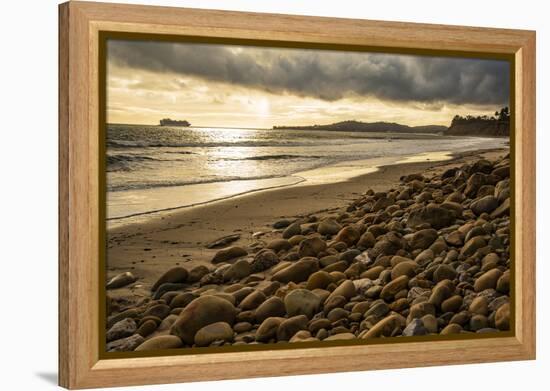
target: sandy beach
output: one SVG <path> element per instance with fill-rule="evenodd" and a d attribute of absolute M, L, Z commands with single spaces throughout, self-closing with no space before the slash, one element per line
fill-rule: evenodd
<path fill-rule="evenodd" d="M 130 271 L 138 278 L 137 282 L 129 287 L 109 292 L 113 296 L 136 302 L 145 297 L 149 297 L 152 284 L 167 270 L 176 265 L 191 269 L 199 264 L 212 268 L 211 259 L 220 248 L 207 249 L 207 245 L 221 238 L 237 234 L 240 238 L 230 244 L 237 246 L 252 246 L 256 244 L 269 242 L 280 231 L 273 228 L 273 222 L 284 219 L 294 220 L 314 215 L 320 218 L 333 216 L 369 189 L 376 191 L 388 190 L 398 184 L 400 177 L 419 172 L 429 175 L 442 172 L 447 169 L 482 158 L 492 158 L 503 155 L 507 150 L 498 149 L 481 152 L 473 151 L 456 154 L 444 161 L 427 161 L 424 155 L 403 163 L 379 167 L 376 171 L 337 182 L 320 184 L 301 183 L 297 185 L 261 191 L 193 207 L 156 214 L 141 222 L 121 226 L 108 230 L 107 265 L 107 280 L 122 272 Z M 440 159 L 449 158 L 435 154 Z"/>
<path fill-rule="evenodd" d="M 438 155 L 437 163 L 428 155 L 411 156 L 392 166 L 364 167 L 369 174 L 354 176 L 352 167 L 348 166 L 343 181 L 324 183 L 339 170 L 334 166 L 304 174 L 307 179 L 298 185 L 256 192 L 206 204 L 154 214 L 141 221 L 108 230 L 107 266 L 107 351 L 144 351 L 175 348 L 364 339 L 403 336 L 496 333 L 510 329 L 509 157 L 507 148 Z"/>

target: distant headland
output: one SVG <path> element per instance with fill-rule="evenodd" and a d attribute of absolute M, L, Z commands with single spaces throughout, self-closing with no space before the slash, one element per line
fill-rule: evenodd
<path fill-rule="evenodd" d="M 173 120 L 169 118 L 165 118 L 160 120 L 159 123 L 160 126 L 175 126 L 188 127 L 192 125 L 187 121 L 185 120 Z"/>
<path fill-rule="evenodd" d="M 352 120 L 324 125 L 298 126 L 274 126 L 273 129 L 281 130 L 285 129 L 308 130 L 350 131 L 361 132 L 385 132 L 408 133 L 441 133 L 447 130 L 446 126 L 435 125 L 415 126 L 411 126 L 390 122 L 373 122 L 371 123 Z"/>
<path fill-rule="evenodd" d="M 467 136 L 507 137 L 510 135 L 510 112 L 508 107 L 504 107 L 498 111 L 497 110 L 493 116 L 467 116 L 465 117 L 457 115 L 453 119 L 450 126 L 445 133 L 446 135 Z"/>
<path fill-rule="evenodd" d="M 509 136 L 510 128 L 510 112 L 508 107 L 504 107 L 498 111 L 492 116 L 473 116 L 469 115 L 464 117 L 456 115 L 449 126 L 435 125 L 410 126 L 392 122 L 364 122 L 353 120 L 344 121 L 331 124 L 302 126 L 273 126 L 273 130 L 317 130 L 351 132 L 383 132 L 406 133 L 427 133 L 444 135 L 467 136 L 498 137 Z"/>

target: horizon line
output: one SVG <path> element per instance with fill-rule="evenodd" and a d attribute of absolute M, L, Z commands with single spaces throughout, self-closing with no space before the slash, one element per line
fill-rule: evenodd
<path fill-rule="evenodd" d="M 273 125 L 269 127 L 241 126 L 221 126 L 199 125 L 191 125 L 186 127 L 197 128 L 239 129 L 264 130 L 277 130 L 274 128 L 285 128 L 289 129 L 302 127 L 327 126 L 339 123 L 348 122 L 357 122 L 369 124 L 376 123 L 395 124 L 405 126 L 412 128 L 431 126 L 438 126 L 449 127 L 450 125 L 429 124 L 419 125 L 411 125 L 399 122 L 391 121 L 372 121 L 372 122 L 357 120 L 343 120 L 335 122 L 323 124 L 290 125 Z M 107 125 L 140 125 L 147 126 L 170 127 L 168 126 L 162 126 L 158 123 L 133 123 L 111 122 L 106 122 Z M 177 125 L 172 127 L 178 127 Z"/>

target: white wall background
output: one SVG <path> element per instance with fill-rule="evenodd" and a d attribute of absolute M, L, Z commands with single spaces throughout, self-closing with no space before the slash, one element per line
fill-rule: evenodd
<path fill-rule="evenodd" d="M 0 377 L 0 389 L 56 389 L 57 365 L 57 0 L 4 1 L 0 15 L 2 43 L 0 82 L 1 109 L 0 134 L 1 183 L 0 190 L 0 360 L 3 364 Z M 550 168 L 550 133 L 547 111 L 549 103 L 549 46 L 550 32 L 546 2 L 538 0 L 509 1 L 497 0 L 426 1 L 280 0 L 153 0 L 145 1 L 133 0 L 132 3 L 295 14 L 527 29 L 537 30 L 537 68 L 538 134 L 537 147 L 538 185 L 537 302 L 538 357 L 536 361 L 348 373 L 323 375 L 141 387 L 134 389 L 207 391 L 212 390 L 305 389 L 325 390 L 344 389 L 404 389 L 408 391 L 432 389 L 459 390 L 491 390 L 544 389 L 550 366 L 550 349 L 548 335 L 550 319 L 548 254 L 550 250 L 549 205 L 550 187 L 546 170 Z"/>

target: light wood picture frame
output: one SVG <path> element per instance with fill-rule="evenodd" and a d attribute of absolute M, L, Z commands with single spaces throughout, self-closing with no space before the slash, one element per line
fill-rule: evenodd
<path fill-rule="evenodd" d="M 283 15 L 70 1 L 59 5 L 59 385 L 70 389 L 304 374 L 535 359 L 535 35 L 532 31 Z M 105 246 L 104 230 L 101 225 L 106 195 L 100 191 L 105 152 L 99 136 L 105 119 L 100 61 L 106 32 L 113 34 L 140 34 L 167 39 L 190 37 L 199 42 L 247 41 L 267 46 L 280 46 L 328 48 L 342 47 L 384 52 L 427 54 L 442 52 L 490 57 L 508 58 L 514 63 L 510 98 L 513 103 L 511 126 L 514 151 L 511 155 L 514 199 L 511 211 L 514 244 L 511 249 L 513 259 L 512 274 L 513 317 L 512 330 L 504 337 L 490 338 L 396 341 L 366 344 L 337 344 L 321 347 L 213 352 L 197 354 L 105 357 L 100 348 L 104 333 L 99 326 L 105 318 L 105 294 L 101 277 Z"/>

